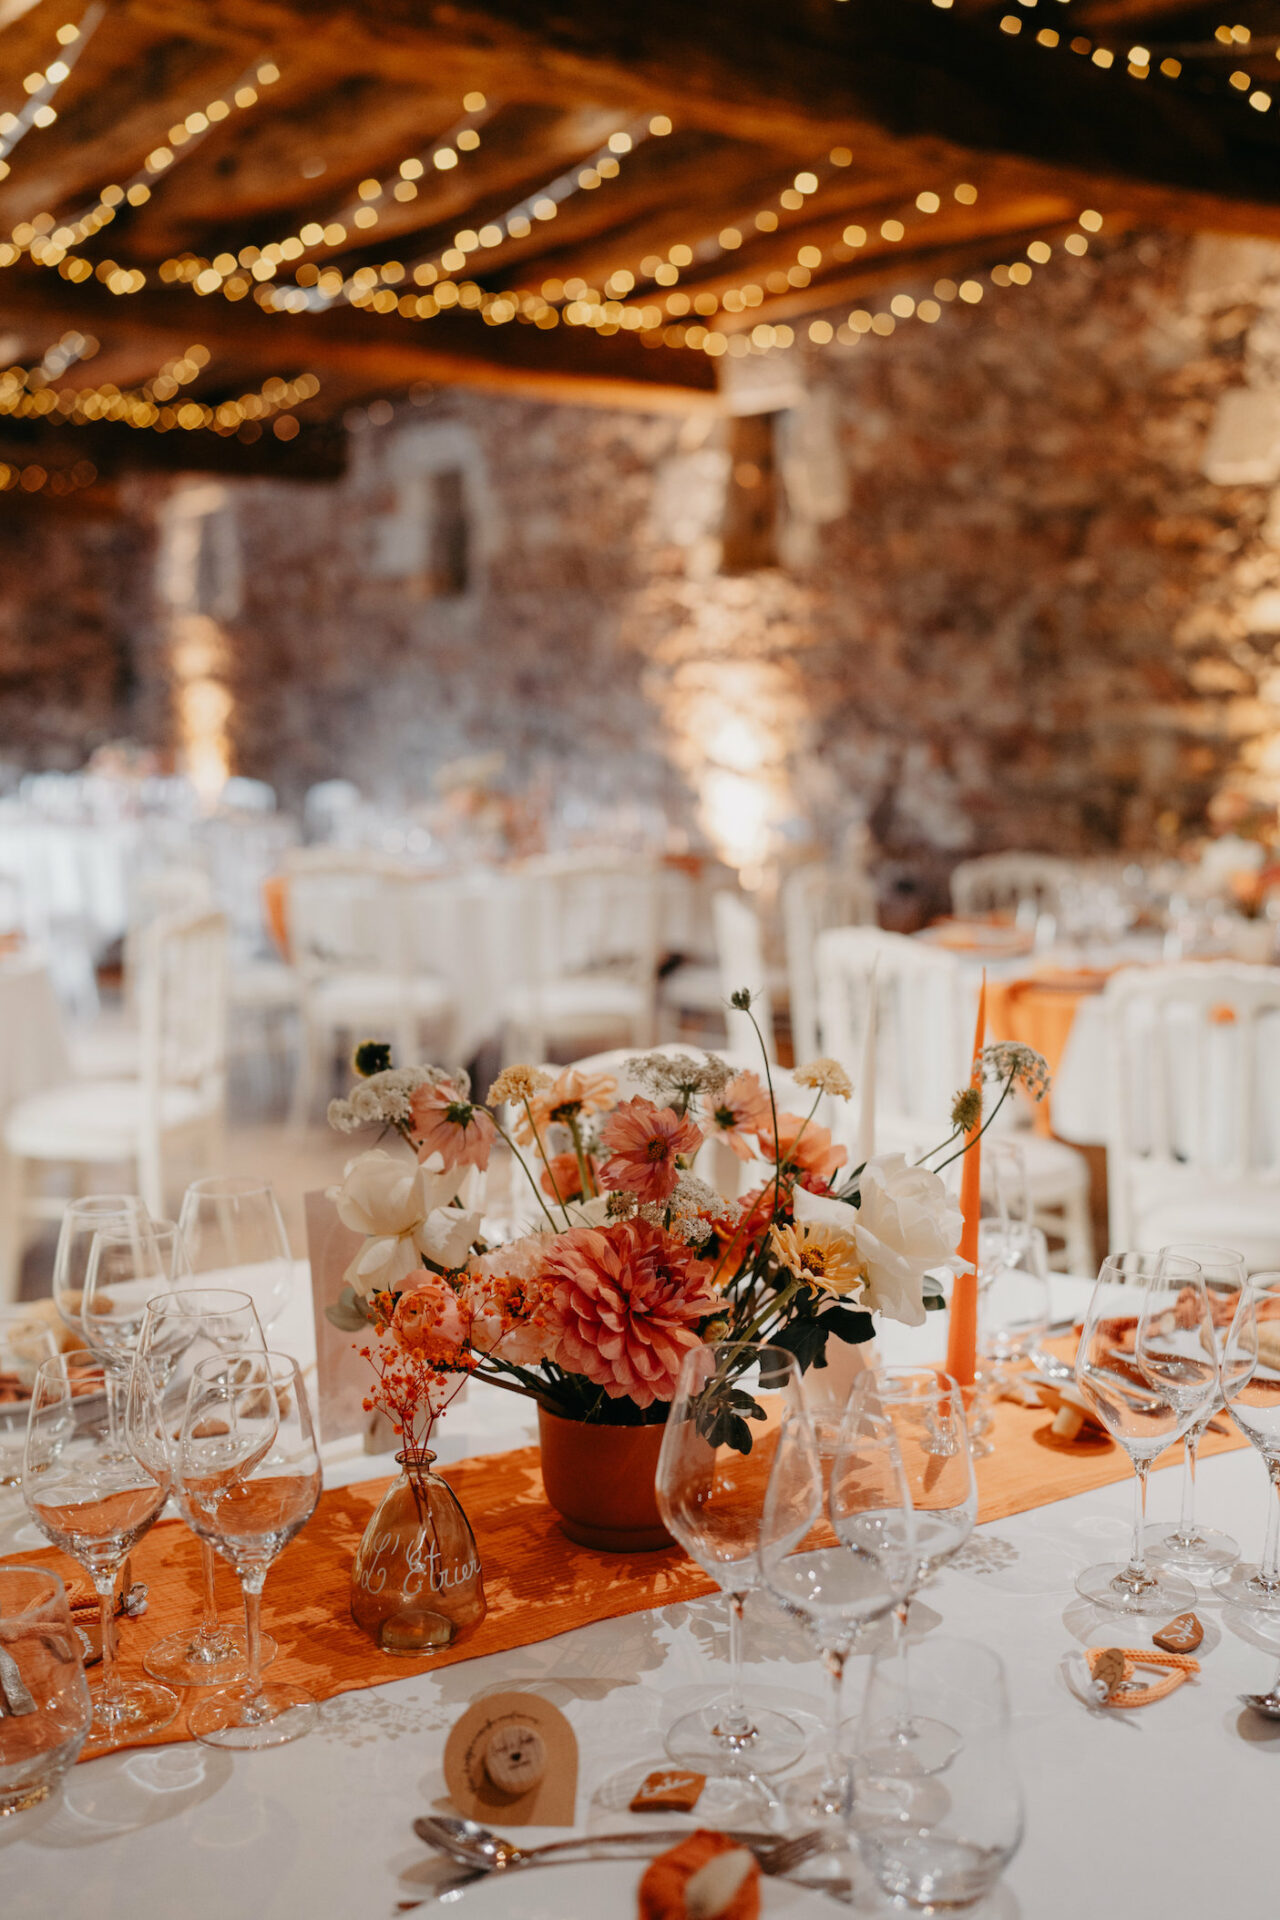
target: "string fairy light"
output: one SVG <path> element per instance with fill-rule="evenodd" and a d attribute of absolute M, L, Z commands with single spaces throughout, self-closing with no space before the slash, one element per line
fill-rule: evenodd
<path fill-rule="evenodd" d="M 58 117 L 53 101 L 70 76 L 80 56 L 107 11 L 103 0 L 94 0 L 78 23 L 66 23 L 57 30 L 56 40 L 61 51 L 45 68 L 28 74 L 22 83 L 28 99 L 18 113 L 0 113 L 0 180 L 10 173 L 9 156 L 29 131 L 53 126 Z"/>
<path fill-rule="evenodd" d="M 419 182 L 433 172 L 448 173 L 458 166 L 461 156 L 479 150 L 482 128 L 497 110 L 481 92 L 472 91 L 463 97 L 463 116 L 426 148 L 419 149 L 399 162 L 394 180 L 367 179 L 359 183 L 355 199 L 344 204 L 330 219 L 305 222 L 297 231 L 261 247 L 249 244 L 235 252 L 225 251 L 211 260 L 188 252 L 164 261 L 158 271 L 163 282 L 188 284 L 202 296 L 220 291 L 233 301 L 246 297 L 253 283 L 272 280 L 280 264 L 302 259 L 305 254 L 322 248 L 335 249 L 347 243 L 352 228 L 362 232 L 376 225 L 387 202 L 406 203 L 418 198 Z"/>
<path fill-rule="evenodd" d="M 314 397 L 321 389 L 317 377 L 304 372 L 291 381 L 272 375 L 258 390 L 215 404 L 180 398 L 181 389 L 195 381 L 211 363 L 210 351 L 195 343 L 167 361 L 139 388 L 123 390 L 109 383 L 81 388 L 51 386 L 46 371 L 55 349 L 34 369 L 13 365 L 0 374 L 0 415 L 23 419 L 42 418 L 77 426 L 102 422 L 120 423 L 138 430 L 209 430 L 224 437 L 241 431 L 242 437 L 257 438 L 262 424 Z M 275 432 L 283 439 L 292 438 L 298 423 L 290 422 L 293 432 L 280 433 L 283 420 L 276 420 Z"/>
<path fill-rule="evenodd" d="M 1129 77 L 1146 81 L 1155 71 L 1171 82 L 1183 78 L 1185 62 L 1169 52 L 1157 62 L 1153 50 L 1140 43 L 1132 44 L 1124 55 L 1081 34 L 1071 35 L 1048 26 L 1034 32 L 1035 44 L 1048 50 L 1071 51 L 1104 72 L 1116 69 L 1119 62 Z M 1227 81 L 1233 92 L 1246 98 L 1248 105 L 1257 112 L 1268 112 L 1274 103 L 1274 95 L 1256 83 L 1254 76 L 1242 67 L 1231 71 Z M 1214 39 L 1229 49 L 1250 45 L 1252 35 L 1247 28 L 1218 26 Z M 1018 36 L 1023 32 L 1024 20 L 1019 14 L 1008 13 L 1001 17 L 997 26 L 1005 35 Z M 1039 0 L 1019 0 L 1019 5 L 1028 10 L 1036 8 Z M 1192 48 L 1182 48 L 1183 56 L 1191 56 Z"/>
<path fill-rule="evenodd" d="M 359 268 L 347 276 L 336 270 L 300 269 L 297 287 L 259 291 L 258 302 L 268 310 L 294 312 L 321 311 L 339 300 L 380 313 L 398 312 L 404 317 L 426 319 L 453 305 L 478 306 L 510 299 L 504 294 L 490 295 L 470 282 L 458 284 L 450 277 L 465 267 L 470 253 L 492 253 L 510 241 L 526 239 L 537 223 L 553 220 L 566 200 L 619 177 L 624 158 L 652 138 L 666 137 L 674 125 L 666 114 L 646 115 L 612 132 L 601 146 L 479 228 L 458 230 L 451 245 L 406 264 L 395 260 Z M 422 291 L 397 294 L 390 290 L 406 281 Z M 303 271 L 315 272 L 314 281 L 302 282 Z"/>
<path fill-rule="evenodd" d="M 12 266 L 26 254 L 36 264 L 55 270 L 75 284 L 96 276 L 114 294 L 138 293 L 147 283 L 146 271 L 109 260 L 96 263 L 71 250 L 96 235 L 116 218 L 118 208 L 143 206 L 150 199 L 154 184 L 179 158 L 191 154 L 217 126 L 237 111 L 246 112 L 259 103 L 261 89 L 274 84 L 281 76 L 275 60 L 258 57 L 232 88 L 168 128 L 168 144 L 160 143 L 148 153 L 141 167 L 122 184 L 112 183 L 101 189 L 94 202 L 80 213 L 60 222 L 47 210 L 16 224 L 6 242 L 0 242 L 0 268 Z"/>
<path fill-rule="evenodd" d="M 49 470 L 35 462 L 20 467 L 0 460 L 0 491 L 19 491 L 29 494 L 46 490 L 54 496 L 64 496 L 95 484 L 98 478 L 98 471 L 91 461 L 77 461 L 70 468 Z"/>

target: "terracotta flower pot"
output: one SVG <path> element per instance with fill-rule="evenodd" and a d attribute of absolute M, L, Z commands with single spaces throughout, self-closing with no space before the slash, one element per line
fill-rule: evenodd
<path fill-rule="evenodd" d="M 582 1545 L 613 1552 L 654 1551 L 671 1545 L 671 1538 L 661 1520 L 656 1501 L 655 1476 L 664 1429 L 662 1424 L 628 1427 L 579 1422 L 561 1417 L 538 1407 L 542 1473 L 548 1502 L 559 1513 L 561 1526 L 570 1539 Z"/>

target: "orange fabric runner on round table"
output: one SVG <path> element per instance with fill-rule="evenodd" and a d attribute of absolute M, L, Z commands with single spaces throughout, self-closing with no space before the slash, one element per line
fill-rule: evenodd
<path fill-rule="evenodd" d="M 583 1625 L 708 1595 L 715 1584 L 677 1548 L 636 1555 L 605 1554 L 573 1544 L 563 1534 L 543 1492 L 536 1447 L 462 1461 L 444 1470 L 472 1521 L 484 1570 L 488 1614 L 479 1627 L 452 1647 L 427 1657 L 382 1654 L 355 1626 L 349 1614 L 349 1573 L 360 1538 L 387 1480 L 325 1492 L 311 1521 L 274 1565 L 266 1582 L 262 1622 L 280 1647 L 270 1675 L 302 1684 L 321 1700 L 490 1654 L 538 1643 Z M 995 1450 L 977 1463 L 980 1523 L 1004 1518 L 1130 1477 L 1132 1469 L 1119 1447 L 1099 1438 L 1065 1447 L 1050 1434 L 1052 1415 L 1004 1401 L 994 1406 Z M 200 1605 L 199 1551 L 194 1538 L 179 1521 L 154 1527 L 133 1553 L 133 1578 L 149 1585 L 149 1611 L 139 1619 L 118 1621 L 122 1672 L 141 1673 L 141 1657 L 154 1640 L 197 1621 Z M 53 1548 L 6 1556 L 14 1564 L 49 1564 L 67 1580 L 85 1581 L 82 1569 Z M 229 1569 L 218 1562 L 223 1616 L 234 1616 L 239 1591 Z M 1246 1445 L 1234 1430 L 1205 1436 L 1200 1457 Z M 171 1726 L 140 1744 L 164 1744 L 189 1739 L 182 1712 Z M 1181 1449 L 1165 1453 L 1163 1465 L 1180 1460 Z"/>

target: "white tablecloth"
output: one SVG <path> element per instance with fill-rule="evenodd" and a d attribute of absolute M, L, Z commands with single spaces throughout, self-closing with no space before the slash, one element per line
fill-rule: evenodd
<path fill-rule="evenodd" d="M 270 1920 L 378 1920 L 431 1889 L 435 1873 L 409 1822 L 443 1795 L 442 1752 L 448 1730 L 476 1694 L 510 1686 L 542 1689 L 570 1717 L 580 1744 L 578 1823 L 583 1829 L 617 1827 L 609 1785 L 623 1769 L 662 1762 L 661 1729 L 724 1679 L 723 1605 L 716 1598 L 588 1626 L 545 1643 L 334 1699 L 314 1734 L 280 1750 L 236 1757 L 190 1745 L 121 1753 L 75 1769 L 55 1802 L 0 1824 L 0 1888 L 6 1920 L 160 1920 L 178 1912 L 197 1920 L 252 1914 Z M 1270 1840 L 1280 1765 L 1280 1727 L 1243 1714 L 1235 1695 L 1268 1685 L 1280 1650 L 1280 1628 L 1262 1645 L 1226 1630 L 1216 1601 L 1199 1606 L 1207 1626 L 1201 1679 L 1140 1713 L 1089 1713 L 1067 1690 L 1058 1665 L 1070 1648 L 1132 1638 L 1074 1596 L 1073 1573 L 1087 1562 L 1124 1550 L 1132 1489 L 1124 1483 L 983 1527 L 912 1609 L 916 1628 L 970 1636 L 1000 1650 L 1009 1671 L 1015 1743 L 1027 1805 L 1027 1838 L 996 1897 L 974 1912 L 984 1920 L 1197 1920 L 1225 1909 L 1245 1920 L 1276 1911 Z M 748 1605 L 748 1682 L 775 1690 L 817 1730 L 823 1702 L 823 1671 L 799 1629 L 758 1598 Z M 1264 1474 L 1255 1454 L 1246 1452 L 1208 1460 L 1201 1471 L 1202 1512 L 1257 1552 L 1266 1515 Z M 1177 1507 L 1178 1475 L 1156 1475 L 1151 1512 L 1166 1517 Z M 894 1355 L 937 1346 L 942 1322 L 933 1320 L 920 1341 L 889 1340 Z M 846 1706 L 855 1711 L 867 1669 L 864 1657 L 850 1662 Z M 856 1912 L 888 1912 L 868 1893 Z M 510 1913 L 520 1913 L 519 1883 L 512 1883 Z"/>

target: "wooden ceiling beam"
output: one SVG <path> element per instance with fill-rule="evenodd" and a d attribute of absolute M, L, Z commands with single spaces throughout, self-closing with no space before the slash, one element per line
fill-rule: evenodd
<path fill-rule="evenodd" d="M 1140 181 L 1268 206 L 1280 205 L 1280 143 L 1273 121 L 1243 112 L 1235 100 L 1205 101 L 1188 91 L 1129 81 L 1124 75 L 995 31 L 990 20 L 960 17 L 917 0 L 859 0 L 857 7 L 803 0 L 783 11 L 767 0 L 646 0 L 643 6 L 566 4 L 551 12 L 543 0 L 309 0 L 305 33 L 343 35 L 353 63 L 409 76 L 466 68 L 496 97 L 518 77 L 540 96 L 645 102 L 728 135 L 811 156 L 833 143 L 882 145 L 931 135 L 959 146 L 1081 168 L 1118 181 Z M 279 32 L 290 11 L 275 0 L 204 0 L 216 19 Z M 137 17 L 172 23 L 190 11 L 181 0 L 124 0 Z"/>
<path fill-rule="evenodd" d="M 715 370 L 709 362 L 646 347 L 630 332 L 602 339 L 585 329 L 559 328 L 545 332 L 517 322 L 491 328 L 473 314 L 453 310 L 425 322 L 343 308 L 315 317 L 264 313 L 249 302 L 234 306 L 212 298 L 198 304 L 179 290 L 161 289 L 116 299 L 92 281 L 71 292 L 61 280 L 43 286 L 28 278 L 7 277 L 0 286 L 0 327 L 15 324 L 33 330 L 45 319 L 50 341 L 71 325 L 93 332 L 109 350 L 113 329 L 126 332 L 131 343 L 150 347 L 156 364 L 192 343 L 204 344 L 214 356 L 209 381 L 219 381 L 219 359 L 266 374 L 314 370 L 322 380 L 326 367 L 361 384 L 366 392 L 397 391 L 419 382 L 479 387 L 545 400 L 657 411 L 684 411 L 717 403 Z M 91 367 L 84 383 L 95 384 Z"/>
<path fill-rule="evenodd" d="M 324 424 L 303 424 L 293 440 L 277 440 L 268 423 L 259 439 L 251 443 L 203 430 L 136 430 L 117 423 L 97 423 L 82 428 L 0 419 L 0 460 L 15 467 L 37 462 L 51 472 L 90 460 L 104 480 L 128 470 L 193 471 L 320 480 L 339 478 L 346 468 L 346 439 L 341 429 Z"/>

